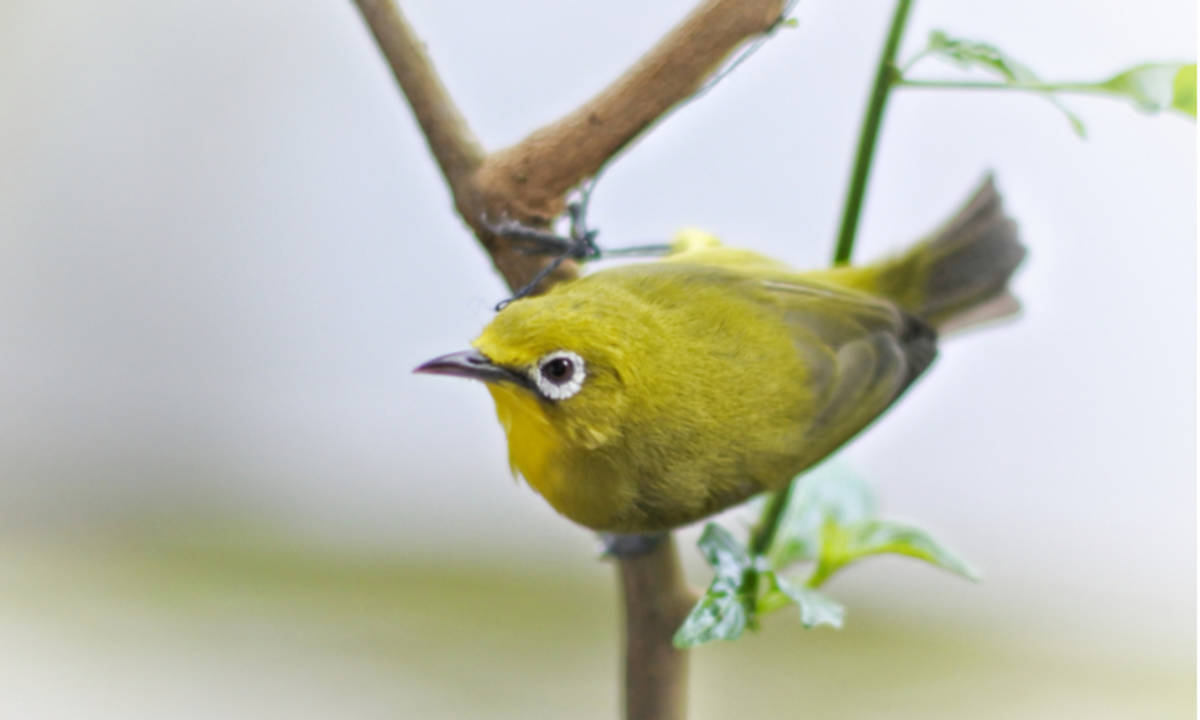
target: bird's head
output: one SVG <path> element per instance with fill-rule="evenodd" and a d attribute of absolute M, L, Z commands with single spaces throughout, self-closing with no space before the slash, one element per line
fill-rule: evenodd
<path fill-rule="evenodd" d="M 417 368 L 416 372 L 458 376 L 484 381 L 496 402 L 499 418 L 510 438 L 510 451 L 514 440 L 535 436 L 591 451 L 609 443 L 618 437 L 628 399 L 631 364 L 630 318 L 621 316 L 621 302 L 603 292 L 580 295 L 552 291 L 547 295 L 518 300 L 506 306 L 481 333 L 471 349 L 434 358 Z M 530 476 L 517 457 L 512 458 L 524 475 Z"/>

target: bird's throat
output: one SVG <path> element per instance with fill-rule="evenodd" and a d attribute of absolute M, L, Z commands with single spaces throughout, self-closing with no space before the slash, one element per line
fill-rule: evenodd
<path fill-rule="evenodd" d="M 609 529 L 616 506 L 612 494 L 618 489 L 610 482 L 598 484 L 592 476 L 597 462 L 587 462 L 578 455 L 578 443 L 570 442 L 563 429 L 555 426 L 546 415 L 541 401 L 522 388 L 507 386 L 503 384 L 487 384 L 495 402 L 498 418 L 507 435 L 510 467 L 559 512 L 576 522 L 594 529 Z"/>
<path fill-rule="evenodd" d="M 531 486 L 557 507 L 555 500 L 564 491 L 564 481 L 561 464 L 553 461 L 561 448 L 562 438 L 558 430 L 549 422 L 540 406 L 541 401 L 523 389 L 499 384 L 488 384 L 488 389 L 494 399 L 498 419 L 507 436 L 510 466 L 515 473 L 519 473 Z"/>

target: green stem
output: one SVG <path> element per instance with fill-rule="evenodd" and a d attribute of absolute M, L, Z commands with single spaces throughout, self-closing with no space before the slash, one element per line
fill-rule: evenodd
<path fill-rule="evenodd" d="M 913 0 L 898 0 L 877 69 L 874 83 L 863 122 L 834 258 L 834 264 L 847 264 L 850 259 L 875 145 L 889 91 L 899 77 L 895 67 L 896 57 Z M 756 555 L 766 555 L 771 549 L 783 515 L 796 484 L 794 480 L 786 489 L 772 494 L 750 538 L 750 551 Z"/>
<path fill-rule="evenodd" d="M 817 589 L 833 575 L 837 568 L 828 565 L 824 563 L 819 563 L 810 577 L 806 580 L 805 585 L 810 588 Z"/>
<path fill-rule="evenodd" d="M 793 480 L 785 489 L 769 494 L 767 504 L 759 520 L 752 531 L 749 541 L 749 550 L 753 557 L 766 556 L 771 549 L 784 512 L 788 505 L 797 481 Z M 759 574 L 755 571 L 749 574 L 743 590 L 753 603 L 757 603 L 759 596 Z M 770 610 L 763 607 L 763 615 Z"/>
<path fill-rule="evenodd" d="M 750 540 L 750 552 L 755 555 L 765 555 L 770 549 L 779 525 L 783 512 L 787 506 L 795 481 L 783 490 L 771 494 L 760 518 L 752 533 Z"/>
<path fill-rule="evenodd" d="M 900 76 L 895 67 L 897 53 L 913 0 L 898 0 L 879 61 L 874 82 L 863 121 L 834 257 L 834 265 L 847 264 L 850 259 L 878 133 L 889 92 Z M 756 555 L 764 555 L 770 551 L 783 514 L 789 503 L 789 498 L 796 485 L 795 480 L 784 490 L 772 494 L 764 511 L 750 538 L 750 551 Z"/>
<path fill-rule="evenodd" d="M 1011 90 L 1041 92 L 1064 92 L 1103 93 L 1107 90 L 1088 83 L 1015 83 L 939 80 L 913 80 L 901 78 L 893 82 L 893 86 L 923 89 L 984 90 Z"/>
<path fill-rule="evenodd" d="M 889 93 L 897 78 L 895 67 L 897 53 L 913 0 L 898 0 L 877 69 L 874 82 L 862 124 L 852 173 L 847 193 L 833 263 L 837 265 L 847 264 L 851 257 L 878 134 Z"/>

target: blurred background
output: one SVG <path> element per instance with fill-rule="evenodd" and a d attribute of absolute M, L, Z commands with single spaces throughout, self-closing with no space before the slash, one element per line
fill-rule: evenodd
<path fill-rule="evenodd" d="M 0 717 L 32 718 L 391 717 L 616 717 L 619 627 L 612 567 L 597 560 L 597 542 L 510 478 L 490 399 L 478 385 L 409 374 L 423 359 L 467 346 L 506 291 L 464 227 L 389 72 L 350 2 L 6 0 L 0 7 Z M 754 713 L 770 717 L 1193 717 L 1195 712 L 1196 125 L 1176 115 L 1148 117 L 1115 100 L 1068 98 L 1090 130 L 1083 142 L 1049 103 L 1019 94 L 912 91 L 893 96 L 881 141 L 856 254 L 865 259 L 905 243 L 940 222 L 991 167 L 1032 252 L 1015 285 L 1027 309 L 1017 322 L 947 342 L 935 368 L 888 416 L 840 455 L 879 492 L 885 515 L 919 523 L 984 571 L 976 586 L 903 558 L 874 559 L 835 579 L 826 590 L 849 607 L 847 629 L 803 631 L 787 612 L 770 618 L 762 634 L 693 653 L 693 717 Z M 591 219 L 611 247 L 661 238 L 688 224 L 804 267 L 828 262 L 859 117 L 892 3 L 801 1 L 798 28 L 782 32 L 713 92 L 670 118 L 613 165 L 594 196 Z M 501 148 L 591 96 L 688 10 L 691 0 L 457 3 L 408 0 L 403 5 L 484 145 Z M 1196 58 L 1196 5 L 1191 1 L 917 2 L 902 56 L 917 50 L 933 28 L 996 43 L 1049 79 L 1093 80 L 1142 61 Z M 679 539 L 695 583 L 707 583 L 690 528 Z"/>

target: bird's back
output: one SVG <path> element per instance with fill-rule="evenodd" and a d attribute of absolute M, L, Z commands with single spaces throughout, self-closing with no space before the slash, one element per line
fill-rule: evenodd
<path fill-rule="evenodd" d="M 779 487 L 841 445 L 886 409 L 934 358 L 934 332 L 886 300 L 810 280 L 774 261 L 739 250 L 735 264 L 705 262 L 708 258 L 727 259 L 710 247 L 689 257 L 685 254 L 663 262 L 628 265 L 602 271 L 561 288 L 563 302 L 615 293 L 622 297 L 626 327 L 636 326 L 638 354 L 623 370 L 629 404 L 619 441 L 598 451 L 607 461 L 597 463 L 596 451 L 579 454 L 576 472 L 587 474 L 608 467 L 632 475 L 636 492 L 621 523 L 629 531 L 665 528 L 695 520 L 762 491 Z"/>

